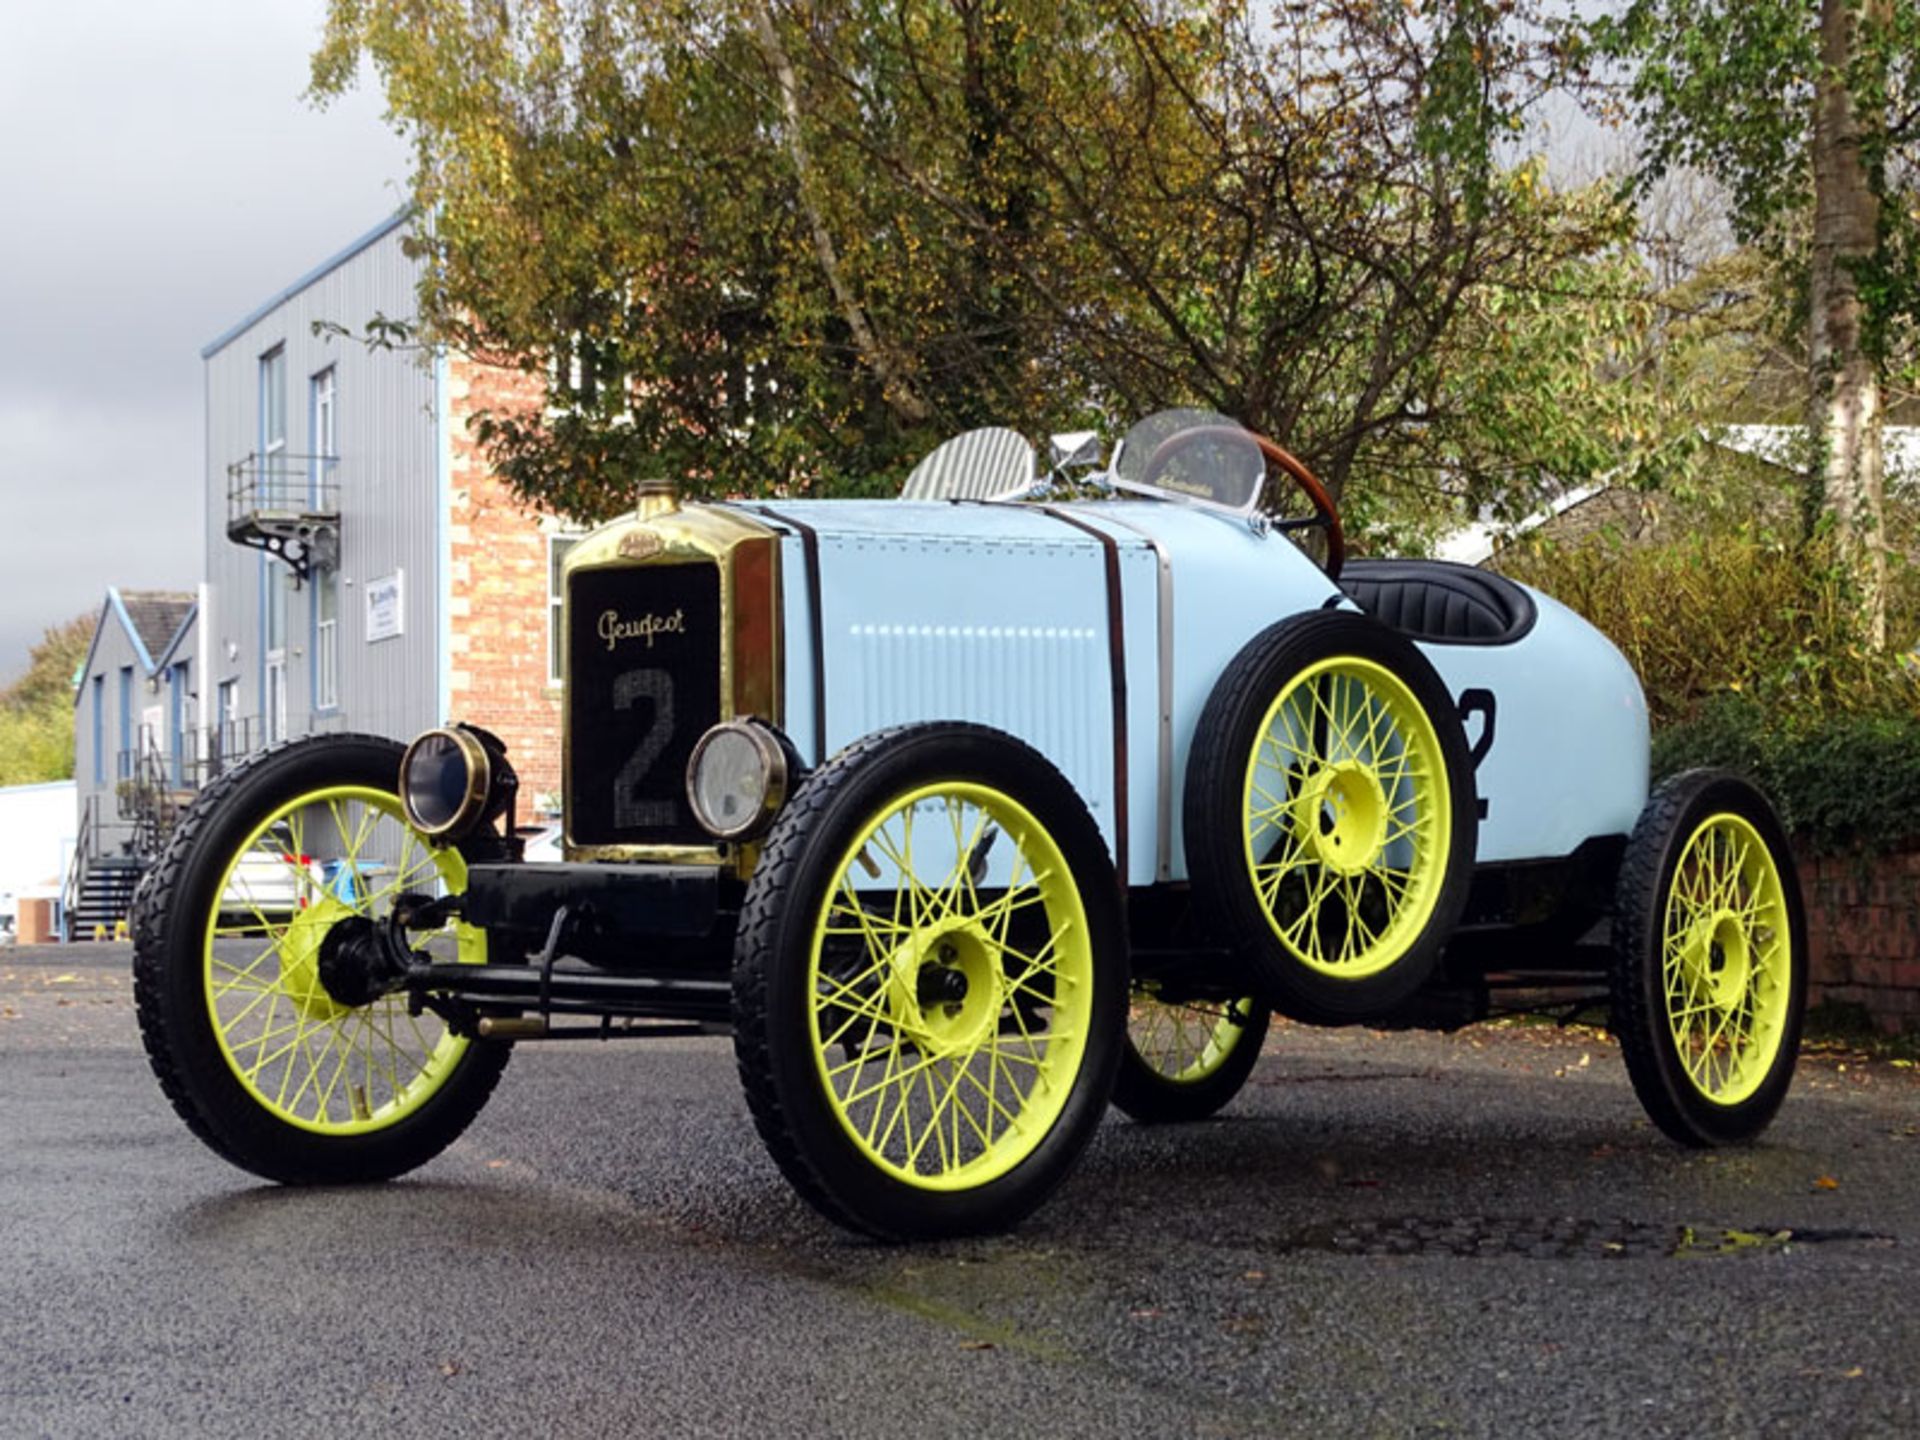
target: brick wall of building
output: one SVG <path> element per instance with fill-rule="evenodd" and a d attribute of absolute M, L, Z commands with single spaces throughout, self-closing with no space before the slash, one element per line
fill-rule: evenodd
<path fill-rule="evenodd" d="M 450 625 L 452 718 L 470 720 L 496 732 L 505 742 L 521 783 L 520 814 L 524 823 L 535 816 L 538 796 L 558 796 L 560 788 L 560 696 L 549 680 L 549 531 L 537 513 L 522 507 L 490 472 L 466 421 L 476 411 L 538 406 L 543 398 L 538 378 L 453 356 L 449 362 L 451 600 Z"/>
<path fill-rule="evenodd" d="M 1811 1005 L 1829 1001 L 1863 1007 L 1881 1027 L 1891 1032 L 1920 1027 L 1920 849 L 1868 861 L 1847 857 L 1799 857 L 1800 877 L 1808 913 Z"/>

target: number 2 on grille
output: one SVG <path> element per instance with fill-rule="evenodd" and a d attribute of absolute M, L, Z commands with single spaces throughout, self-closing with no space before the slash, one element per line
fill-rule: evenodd
<path fill-rule="evenodd" d="M 634 751 L 617 772 L 614 788 L 614 824 L 619 829 L 672 825 L 678 816 L 673 801 L 641 798 L 636 794 L 673 734 L 674 703 L 671 674 L 658 669 L 638 669 L 618 675 L 612 685 L 612 701 L 615 711 L 630 711 L 638 700 L 652 701 L 652 718 Z"/>

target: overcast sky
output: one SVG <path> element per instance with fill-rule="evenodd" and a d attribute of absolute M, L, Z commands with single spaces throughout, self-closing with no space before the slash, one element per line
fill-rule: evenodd
<path fill-rule="evenodd" d="M 381 103 L 373 84 L 320 112 L 301 98 L 323 11 L 321 0 L 0 0 L 0 557 L 0 683 L 17 675 L 45 628 L 100 605 L 107 587 L 193 589 L 203 571 L 202 498 L 205 471 L 201 345 L 395 209 L 404 200 L 407 149 L 380 119 Z"/>

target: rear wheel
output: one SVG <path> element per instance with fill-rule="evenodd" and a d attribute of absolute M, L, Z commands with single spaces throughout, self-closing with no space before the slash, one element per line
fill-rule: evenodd
<path fill-rule="evenodd" d="M 375 737 L 329 736 L 296 741 L 257 756 L 208 787 L 175 831 L 136 909 L 135 995 L 143 1039 L 162 1088 L 191 1129 L 226 1159 L 263 1177 L 287 1183 L 340 1183 L 386 1179 L 426 1162 L 453 1140 L 485 1103 L 509 1055 L 505 1044 L 458 1037 L 432 1014 L 412 1015 L 401 995 L 353 1004 L 332 994 L 322 973 L 339 941 L 385 918 L 400 893 L 458 893 L 466 887 L 466 865 L 457 849 L 432 847 L 407 823 L 395 793 L 401 746 Z M 416 938 L 440 959 L 484 962 L 485 934 L 457 923 L 437 936 Z"/>
<path fill-rule="evenodd" d="M 1113 1082 L 1126 989 L 1116 880 L 1101 837 L 1071 786 L 1034 751 L 1001 733 L 970 725 L 919 725 L 879 734 L 841 753 L 812 775 L 774 827 L 749 889 L 737 942 L 734 985 L 736 1052 L 751 1111 L 770 1152 L 799 1192 L 832 1220 L 883 1238 L 929 1237 L 1008 1228 L 1039 1204 L 1065 1176 L 1097 1126 Z"/>
<path fill-rule="evenodd" d="M 1252 996 L 1233 1000 L 1162 998 L 1158 986 L 1137 986 L 1130 1001 L 1127 1040 L 1115 1086 L 1113 1104 L 1141 1123 L 1195 1122 L 1215 1114 L 1238 1094 L 1256 1065 L 1269 1027 L 1270 1011 Z"/>
<path fill-rule="evenodd" d="M 1635 828 L 1622 864 L 1614 924 L 1613 1023 L 1637 1096 L 1662 1132 L 1683 1144 L 1704 1146 L 1750 1139 L 1772 1120 L 1792 1081 L 1805 1005 L 1806 969 L 1805 920 L 1791 850 L 1765 798 L 1747 782 L 1721 771 L 1691 771 L 1670 779 L 1654 793 Z"/>

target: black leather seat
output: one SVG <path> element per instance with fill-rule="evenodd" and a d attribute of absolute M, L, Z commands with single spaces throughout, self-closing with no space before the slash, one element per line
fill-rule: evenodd
<path fill-rule="evenodd" d="M 1433 560 L 1366 560 L 1351 562 L 1342 573 L 1340 586 L 1363 610 L 1409 638 L 1431 642 L 1493 645 L 1514 642 L 1532 628 L 1537 612 L 1526 592 L 1506 578 L 1468 566 Z"/>

